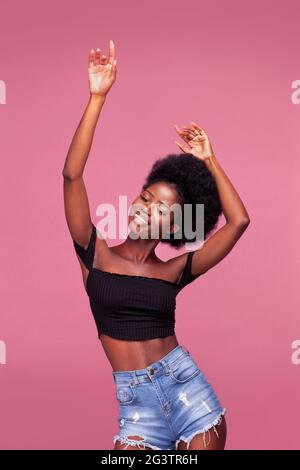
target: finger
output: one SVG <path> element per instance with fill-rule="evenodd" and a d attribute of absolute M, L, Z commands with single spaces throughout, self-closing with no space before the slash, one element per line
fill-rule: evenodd
<path fill-rule="evenodd" d="M 182 132 L 180 135 L 181 138 L 187 143 L 189 142 L 190 138 L 186 133 Z"/>
<path fill-rule="evenodd" d="M 175 129 L 177 133 L 181 136 L 182 132 L 178 126 L 174 124 Z"/>
<path fill-rule="evenodd" d="M 203 137 L 203 133 L 202 130 L 194 129 L 193 133 L 195 138 Z"/>
<path fill-rule="evenodd" d="M 95 55 L 95 59 L 94 63 L 95 65 L 99 65 L 100 63 L 100 49 L 98 48 L 97 47 Z"/>
<path fill-rule="evenodd" d="M 186 140 L 187 141 L 188 141 L 194 138 L 195 136 L 196 138 L 196 134 L 195 133 L 188 130 L 184 130 L 181 135 L 182 139 Z"/>
<path fill-rule="evenodd" d="M 194 127 L 190 126 L 184 126 L 183 131 L 185 133 L 190 136 L 195 136 L 198 132 Z"/>
<path fill-rule="evenodd" d="M 89 66 L 93 66 L 94 64 L 94 51 L 92 48 L 89 53 Z"/>
<path fill-rule="evenodd" d="M 176 143 L 179 147 L 184 153 L 188 153 L 190 150 L 190 149 L 180 143 L 176 141 Z"/>
<path fill-rule="evenodd" d="M 193 130 L 192 127 L 184 126 L 182 126 L 182 132 L 185 132 Z"/>
<path fill-rule="evenodd" d="M 181 151 L 185 152 L 184 151 L 182 144 L 176 141 L 175 142 L 181 150 Z"/>
<path fill-rule="evenodd" d="M 107 59 L 106 55 L 102 55 L 100 61 L 100 62 L 102 65 L 106 65 L 107 63 Z"/>
<path fill-rule="evenodd" d="M 196 128 L 199 128 L 200 130 L 200 127 L 196 122 L 192 121 L 190 121 L 191 125 Z"/>
<path fill-rule="evenodd" d="M 192 138 L 196 137 L 196 134 L 193 132 L 187 130 L 183 132 L 183 137 L 190 139 L 194 139 Z"/>
<path fill-rule="evenodd" d="M 113 76 L 117 75 L 116 74 L 117 69 L 116 68 L 117 60 L 116 59 L 114 60 L 112 65 L 110 64 L 109 64 L 111 68 L 111 75 Z"/>
<path fill-rule="evenodd" d="M 190 126 L 185 126 L 185 130 L 187 130 L 187 131 L 195 133 L 198 132 L 196 127 L 193 125 L 188 125 Z"/>
<path fill-rule="evenodd" d="M 115 55 L 115 46 L 113 40 L 110 40 L 109 45 L 109 62 L 112 66 L 114 65 Z"/>
<path fill-rule="evenodd" d="M 188 143 L 189 137 L 184 131 L 180 131 L 180 130 L 179 128 L 178 135 L 187 143 Z"/>
<path fill-rule="evenodd" d="M 192 121 L 191 120 L 191 124 L 192 124 L 194 129 L 195 129 L 199 132 L 201 133 L 203 130 L 203 128 L 202 128 L 196 123 Z"/>
<path fill-rule="evenodd" d="M 191 135 L 194 135 L 192 136 L 196 135 L 196 134 L 195 130 L 191 129 L 185 129 L 183 132 L 183 133 Z"/>

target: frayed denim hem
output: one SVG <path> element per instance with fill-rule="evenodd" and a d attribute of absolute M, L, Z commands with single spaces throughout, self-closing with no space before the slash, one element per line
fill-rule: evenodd
<path fill-rule="evenodd" d="M 209 440 L 207 444 L 206 441 L 206 432 L 213 428 L 214 432 L 216 433 L 217 437 L 219 437 L 218 433 L 215 427 L 215 426 L 220 425 L 222 421 L 222 417 L 224 416 L 226 412 L 226 408 L 223 408 L 220 414 L 219 415 L 213 422 L 202 429 L 194 432 L 190 435 L 188 437 L 182 436 L 177 440 L 175 445 L 175 449 L 178 450 L 177 448 L 180 441 L 183 441 L 187 443 L 187 450 L 189 449 L 190 443 L 193 438 L 197 435 L 199 434 L 203 434 L 203 439 L 204 447 L 206 448 L 208 444 L 209 446 L 210 440 L 210 433 L 208 433 L 209 435 Z"/>
<path fill-rule="evenodd" d="M 129 445 L 132 446 L 136 446 L 141 450 L 145 450 L 146 447 L 148 447 L 154 450 L 162 450 L 162 449 L 149 443 L 145 442 L 146 441 L 146 437 L 145 439 L 144 436 L 142 440 L 137 440 L 131 439 L 124 437 L 119 436 L 121 435 L 116 435 L 115 437 L 114 435 L 113 442 L 115 445 L 116 441 L 120 441 L 123 445 L 123 443 L 127 444 L 124 449 L 126 449 Z M 171 449 L 166 449 L 169 450 L 173 450 Z"/>

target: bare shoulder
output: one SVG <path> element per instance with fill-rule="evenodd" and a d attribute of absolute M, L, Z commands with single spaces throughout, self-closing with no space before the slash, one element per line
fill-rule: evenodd
<path fill-rule="evenodd" d="M 186 252 L 171 258 L 167 261 L 165 262 L 167 266 L 168 266 L 173 269 L 183 269 L 185 265 L 187 260 L 188 252 Z"/>
<path fill-rule="evenodd" d="M 109 246 L 106 240 L 98 229 L 96 227 L 96 233 L 95 250 L 95 254 L 94 259 L 97 265 L 97 260 L 101 259 L 104 257 L 108 256 L 113 252 L 112 247 Z"/>
<path fill-rule="evenodd" d="M 179 255 L 171 258 L 167 261 L 165 262 L 166 268 L 166 270 L 171 271 L 169 272 L 177 273 L 177 280 L 176 282 L 180 281 L 181 277 L 182 274 L 187 262 L 188 255 L 189 251 Z"/>

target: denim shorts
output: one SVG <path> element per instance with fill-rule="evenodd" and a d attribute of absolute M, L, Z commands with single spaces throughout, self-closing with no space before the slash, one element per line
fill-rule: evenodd
<path fill-rule="evenodd" d="M 226 409 L 222 407 L 216 394 L 188 350 L 182 345 L 178 345 L 162 358 L 143 369 L 128 371 L 112 371 L 115 384 L 115 393 L 119 407 L 119 433 L 113 437 L 113 444 L 117 441 L 126 444 L 125 449 L 129 446 L 138 446 L 142 451 L 146 448 L 162 450 L 177 450 L 178 443 L 182 440 L 187 443 L 187 450 L 193 437 L 202 433 L 205 446 L 205 432 L 212 428 L 217 433 L 215 426 L 220 424 Z M 131 438 L 135 436 L 143 440 Z"/>

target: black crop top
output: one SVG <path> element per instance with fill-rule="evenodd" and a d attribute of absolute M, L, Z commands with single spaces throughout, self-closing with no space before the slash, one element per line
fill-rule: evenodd
<path fill-rule="evenodd" d="M 176 297 L 180 290 L 199 276 L 191 273 L 192 258 L 194 251 L 188 253 L 187 261 L 179 283 L 152 277 L 114 273 L 109 272 L 93 267 L 93 263 L 96 243 L 97 233 L 94 223 L 91 236 L 87 249 L 85 249 L 73 241 L 76 252 L 89 271 L 87 279 L 86 288 L 91 308 L 96 324 L 99 338 L 103 334 L 119 339 L 134 341 L 166 337 L 174 334 L 176 301 Z"/>

